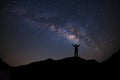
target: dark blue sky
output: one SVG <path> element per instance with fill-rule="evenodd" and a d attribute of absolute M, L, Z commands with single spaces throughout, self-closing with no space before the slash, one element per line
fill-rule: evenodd
<path fill-rule="evenodd" d="M 120 4 L 119 0 L 7 0 L 9 1 L 5 0 L 1 2 L 0 11 L 0 20 L 1 28 L 0 30 L 2 34 L 1 39 L 1 44 L 2 52 L 0 55 L 1 58 L 9 64 L 13 66 L 15 66 L 25 64 L 36 61 L 43 60 L 48 58 L 59 59 L 71 56 L 73 56 L 74 50 L 72 46 L 73 43 L 80 43 L 81 45 L 79 48 L 79 56 L 80 56 L 86 59 L 95 59 L 98 61 L 102 61 L 106 59 L 117 50 L 119 49 L 120 45 L 120 33 L 119 29 L 120 23 Z"/>

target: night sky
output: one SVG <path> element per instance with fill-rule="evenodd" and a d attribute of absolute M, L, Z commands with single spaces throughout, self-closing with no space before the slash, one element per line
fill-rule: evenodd
<path fill-rule="evenodd" d="M 0 33 L 2 34 L 0 37 L 0 42 L 2 51 L 0 54 L 0 56 L 4 61 L 13 66 L 16 66 L 26 64 L 37 61 L 43 60 L 49 58 L 55 59 L 55 60 L 73 56 L 74 50 L 74 49 L 71 44 L 81 44 L 79 48 L 79 56 L 86 59 L 95 59 L 100 62 L 103 61 L 109 57 L 116 51 L 120 48 L 120 29 L 119 31 L 120 23 L 120 4 L 119 0 L 5 0 L 1 0 L 0 4 Z"/>

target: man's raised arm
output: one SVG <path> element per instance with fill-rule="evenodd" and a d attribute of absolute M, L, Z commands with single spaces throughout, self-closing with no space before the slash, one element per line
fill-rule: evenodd
<path fill-rule="evenodd" d="M 75 45 L 73 44 L 71 45 L 75 47 Z"/>

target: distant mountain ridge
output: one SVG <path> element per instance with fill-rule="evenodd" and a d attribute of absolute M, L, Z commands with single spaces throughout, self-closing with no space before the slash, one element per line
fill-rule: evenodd
<path fill-rule="evenodd" d="M 19 66 L 19 69 L 21 67 L 25 67 L 34 66 L 34 67 L 46 64 L 51 64 L 49 65 L 54 64 L 90 64 L 88 63 L 92 64 L 90 63 L 96 64 L 100 63 L 95 60 L 86 60 L 79 57 L 68 57 L 63 59 L 58 60 L 54 60 L 50 58 L 42 61 L 35 62 L 29 63 L 31 64 Z"/>
<path fill-rule="evenodd" d="M 86 60 L 82 58 L 78 57 L 68 57 L 63 59 L 57 60 L 49 59 L 51 58 L 42 61 L 34 62 L 31 63 L 26 65 L 22 65 L 17 67 L 11 67 L 3 61 L 0 58 L 0 70 L 4 70 L 6 71 L 7 69 L 8 73 L 6 74 L 11 73 L 12 80 L 42 80 L 40 79 L 45 78 L 47 79 L 47 77 L 43 77 L 47 75 L 48 75 L 52 74 L 54 76 L 52 73 L 55 73 L 55 75 L 57 71 L 59 73 L 63 72 L 62 73 L 66 72 L 70 73 L 68 71 L 72 72 L 73 70 L 76 74 L 78 71 L 78 73 L 83 71 L 84 72 L 86 70 L 93 70 L 93 68 L 94 68 L 93 66 L 97 67 L 94 65 L 99 64 L 118 64 L 119 66 L 120 62 L 120 50 L 118 51 L 112 55 L 109 59 L 101 63 L 100 63 L 95 60 Z M 65 70 L 60 70 L 63 68 Z M 59 78 L 61 76 L 60 74 Z M 92 69 L 91 67 L 92 67 L 93 67 Z M 43 76 L 41 75 L 45 75 Z"/>
<path fill-rule="evenodd" d="M 48 59 L 36 62 L 33 62 L 29 64 L 25 65 L 22 65 L 14 68 L 23 67 L 27 66 L 26 67 L 30 66 L 34 66 L 34 68 L 37 64 L 37 66 L 45 64 L 51 64 L 49 65 L 54 64 L 89 64 L 93 63 L 94 64 L 95 63 L 96 64 L 100 63 L 95 60 L 86 60 L 82 58 L 78 57 L 66 57 L 68 58 L 64 58 L 59 60 L 54 60 L 50 58 L 48 58 Z M 120 64 L 120 50 L 117 51 L 117 52 L 113 54 L 110 58 L 103 62 L 101 63 L 108 64 Z M 0 69 L 8 69 L 12 66 L 10 66 L 6 63 L 0 59 Z"/>
<path fill-rule="evenodd" d="M 84 73 L 85 70 L 93 70 L 93 68 L 97 67 L 94 65 L 105 64 L 120 64 L 119 61 L 120 63 L 120 50 L 114 54 L 107 60 L 101 63 L 100 63 L 95 60 L 86 60 L 82 58 L 78 57 L 68 57 L 63 59 L 57 60 L 49 59 L 51 58 L 42 61 L 34 62 L 31 63 L 26 65 L 22 65 L 17 67 L 13 67 L 11 71 L 12 79 L 13 80 L 41 80 L 41 78 L 46 78 L 47 80 L 47 77 L 43 77 L 47 75 L 48 75 L 52 74 L 53 75 L 52 73 L 55 73 L 56 75 L 56 72 L 60 73 L 66 71 L 66 72 L 71 71 L 69 72 L 75 71 L 75 72 L 77 71 L 78 73 L 82 71 L 82 69 Z M 1 64 L 3 65 L 4 63 L 4 67 L 6 64 L 6 68 L 7 67 L 6 63 L 0 61 L 0 65 Z M 63 68 L 65 70 L 60 70 Z M 43 76 L 41 75 L 45 75 Z M 93 67 L 94 66 L 96 67 Z"/>
<path fill-rule="evenodd" d="M 9 69 L 10 69 L 10 66 L 6 63 L 0 59 L 0 70 Z"/>
<path fill-rule="evenodd" d="M 37 66 L 45 64 L 92 64 L 90 63 L 95 64 L 96 64 L 100 63 L 95 60 L 86 60 L 82 58 L 78 57 L 69 57 L 62 59 L 58 60 L 54 60 L 50 58 L 42 61 L 34 62 L 31 63 L 27 65 L 20 66 L 18 67 L 28 66 L 32 66 L 37 65 Z M 110 58 L 100 64 L 104 63 L 113 64 L 114 64 L 118 63 L 119 65 L 120 59 L 120 50 L 117 51 L 117 52 L 113 54 Z"/>
<path fill-rule="evenodd" d="M 56 60 L 48 59 L 43 61 L 33 62 L 27 65 L 23 65 L 23 66 L 16 67 L 12 70 L 13 80 L 30 80 L 28 79 L 35 80 L 41 80 L 41 78 L 46 79 L 47 79 L 47 77 L 47 75 L 51 75 L 51 73 L 53 77 L 55 72 L 55 74 L 59 73 L 60 75 L 61 71 L 64 73 L 64 69 L 72 72 L 71 70 L 73 69 L 76 71 L 78 69 L 80 69 L 80 66 L 84 66 L 84 64 L 87 68 L 89 66 L 86 66 L 86 64 L 90 65 L 95 64 L 99 64 L 97 61 L 93 60 L 85 60 L 79 57 L 67 57 L 69 58 L 59 59 L 61 60 Z M 68 68 L 73 67 L 71 66 L 75 66 L 72 68 L 70 69 Z M 76 67 L 75 69 L 73 68 L 75 67 Z M 40 75 L 45 75 L 43 76 L 42 76 Z M 45 78 L 44 76 L 45 76 L 46 76 Z"/>
<path fill-rule="evenodd" d="M 120 50 L 117 51 L 117 52 L 113 54 L 110 58 L 103 62 L 103 63 L 108 64 L 120 64 Z"/>

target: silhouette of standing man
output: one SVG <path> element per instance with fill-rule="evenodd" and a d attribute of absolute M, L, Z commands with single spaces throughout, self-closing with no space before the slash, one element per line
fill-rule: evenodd
<path fill-rule="evenodd" d="M 74 44 L 71 45 L 73 46 L 75 50 L 74 57 L 78 57 L 78 47 L 81 45 L 79 44 L 80 45 Z"/>

